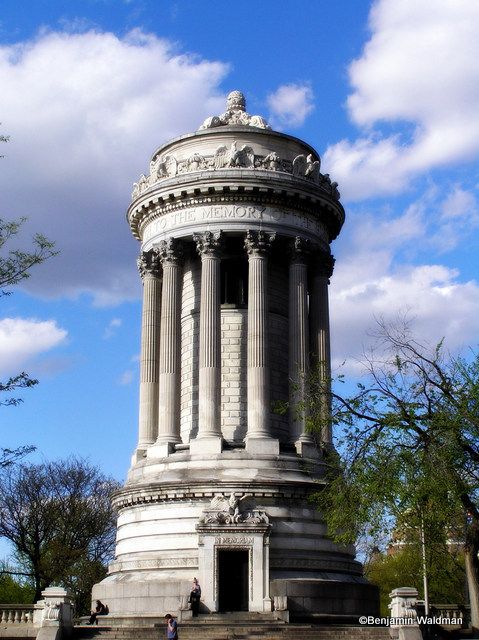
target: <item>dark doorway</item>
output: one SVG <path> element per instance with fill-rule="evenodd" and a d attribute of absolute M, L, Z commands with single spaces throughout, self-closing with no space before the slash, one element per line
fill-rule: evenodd
<path fill-rule="evenodd" d="M 248 261 L 244 258 L 225 258 L 221 260 L 221 273 L 220 300 L 222 305 L 230 305 L 239 308 L 244 308 L 247 306 L 248 292 Z"/>
<path fill-rule="evenodd" d="M 228 611 L 248 611 L 248 550 L 218 550 L 219 607 L 219 611 L 223 612 Z"/>

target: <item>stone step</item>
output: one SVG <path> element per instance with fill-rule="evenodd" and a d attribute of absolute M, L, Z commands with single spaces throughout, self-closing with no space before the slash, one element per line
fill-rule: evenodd
<path fill-rule="evenodd" d="M 389 640 L 389 633 L 387 628 L 375 627 L 357 627 L 323 626 L 311 624 L 264 622 L 226 621 L 195 621 L 186 622 L 179 625 L 179 635 L 182 640 L 241 640 L 245 639 L 272 640 L 280 640 L 301 637 L 302 640 Z M 154 627 L 74 627 L 74 640 L 92 640 L 96 638 L 103 640 L 162 640 L 164 631 L 163 625 Z"/>

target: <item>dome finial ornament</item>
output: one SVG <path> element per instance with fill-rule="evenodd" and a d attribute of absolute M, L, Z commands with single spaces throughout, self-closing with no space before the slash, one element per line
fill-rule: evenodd
<path fill-rule="evenodd" d="M 246 100 L 244 94 L 238 90 L 234 90 L 228 94 L 227 99 L 227 112 L 235 111 L 239 111 L 246 112 Z"/>
<path fill-rule="evenodd" d="M 200 130 L 230 125 L 243 125 L 266 129 L 271 128 L 265 119 L 257 115 L 251 115 L 246 112 L 246 100 L 244 94 L 238 90 L 234 90 L 227 95 L 227 108 L 226 112 L 218 116 L 212 116 L 206 119 L 199 129 Z"/>

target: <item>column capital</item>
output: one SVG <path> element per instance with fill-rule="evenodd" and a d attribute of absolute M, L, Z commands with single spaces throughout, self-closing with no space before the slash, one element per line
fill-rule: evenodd
<path fill-rule="evenodd" d="M 166 264 L 176 264 L 180 263 L 183 257 L 183 249 L 181 241 L 174 238 L 168 238 L 159 242 L 157 251 L 159 260 L 162 266 Z"/>
<path fill-rule="evenodd" d="M 207 256 L 216 257 L 220 257 L 223 243 L 223 233 L 221 230 L 216 232 L 207 231 L 193 234 L 193 240 L 195 241 L 197 250 L 201 257 Z"/>
<path fill-rule="evenodd" d="M 316 275 L 324 277 L 329 279 L 332 276 L 335 262 L 335 259 L 332 254 L 321 251 L 314 256 L 314 272 Z"/>
<path fill-rule="evenodd" d="M 288 244 L 288 252 L 290 259 L 291 263 L 297 263 L 306 264 L 311 252 L 311 244 L 309 240 L 300 236 L 296 236 L 295 238 L 291 240 Z"/>
<path fill-rule="evenodd" d="M 144 279 L 146 275 L 151 275 L 158 278 L 161 274 L 161 265 L 158 253 L 156 249 L 151 249 L 147 251 L 142 251 L 137 259 L 137 265 L 141 278 Z"/>
<path fill-rule="evenodd" d="M 277 233 L 267 233 L 261 230 L 259 231 L 254 231 L 248 230 L 245 237 L 244 244 L 246 251 L 249 256 L 267 255 L 270 251 L 271 245 L 275 239 Z"/>

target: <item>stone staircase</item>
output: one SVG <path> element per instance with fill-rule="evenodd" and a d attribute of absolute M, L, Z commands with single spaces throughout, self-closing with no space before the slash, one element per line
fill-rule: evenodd
<path fill-rule="evenodd" d="M 389 640 L 390 636 L 387 628 L 338 625 L 329 625 L 309 623 L 285 623 L 274 618 L 273 614 L 231 613 L 229 614 L 201 615 L 196 619 L 180 623 L 178 630 L 179 640 L 299 640 L 368 640 Z M 73 640 L 162 640 L 166 637 L 164 624 L 147 627 L 103 626 L 75 626 Z"/>

